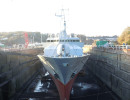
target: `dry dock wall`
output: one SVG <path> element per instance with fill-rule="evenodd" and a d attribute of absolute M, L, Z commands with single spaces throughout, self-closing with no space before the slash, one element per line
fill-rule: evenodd
<path fill-rule="evenodd" d="M 119 50 L 105 49 L 97 48 L 93 48 L 90 52 L 91 56 L 89 58 L 87 62 L 88 68 L 99 78 L 114 92 L 123 100 L 130 100 L 130 54 Z"/>
<path fill-rule="evenodd" d="M 32 50 L 24 50 L 12 52 L 6 52 L 0 51 L 0 100 L 9 100 L 10 96 L 11 97 L 20 90 L 27 81 L 39 70 L 42 65 L 40 61 L 38 59 L 36 55 L 39 53 L 43 52 L 42 51 L 41 49 L 36 49 Z"/>

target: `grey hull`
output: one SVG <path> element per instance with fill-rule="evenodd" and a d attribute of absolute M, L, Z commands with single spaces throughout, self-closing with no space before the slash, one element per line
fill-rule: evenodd
<path fill-rule="evenodd" d="M 71 78 L 73 78 L 83 67 L 87 60 L 89 55 L 84 56 L 80 57 L 75 57 L 59 58 L 49 57 L 45 57 L 42 55 L 38 55 L 38 57 L 43 64 L 46 70 L 52 75 L 59 80 L 64 84 L 67 84 Z"/>

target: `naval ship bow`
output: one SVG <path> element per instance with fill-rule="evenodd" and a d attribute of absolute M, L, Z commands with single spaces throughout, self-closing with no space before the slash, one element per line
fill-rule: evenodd
<path fill-rule="evenodd" d="M 48 37 L 47 42 L 51 43 L 50 44 L 50 45 L 44 48 L 44 54 L 40 55 L 38 55 L 38 57 L 43 64 L 43 65 L 47 71 L 48 71 L 57 87 L 60 96 L 60 100 L 69 100 L 71 89 L 74 82 L 79 72 L 83 67 L 89 56 L 88 54 L 86 55 L 83 54 L 83 52 L 82 48 L 84 44 L 80 42 L 80 39 L 73 34 L 69 35 L 67 35 L 66 30 L 66 26 L 65 15 L 63 14 L 59 15 L 55 15 L 62 18 L 60 19 L 63 19 L 63 26 L 64 26 L 62 31 L 58 34 L 54 35 L 54 34 Z"/>

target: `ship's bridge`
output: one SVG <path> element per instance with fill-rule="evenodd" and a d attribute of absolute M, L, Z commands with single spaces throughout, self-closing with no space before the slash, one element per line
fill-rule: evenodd
<path fill-rule="evenodd" d="M 81 41 L 77 38 L 73 38 L 63 39 L 54 38 L 50 38 L 46 40 L 48 41 L 46 42 L 79 42 Z"/>
<path fill-rule="evenodd" d="M 47 42 L 80 42 L 79 38 L 77 37 L 73 34 L 64 36 L 63 34 L 63 36 L 58 34 L 54 35 L 56 34 L 49 35 L 49 38 L 47 40 Z"/>
<path fill-rule="evenodd" d="M 57 35 L 53 34 L 48 36 L 50 37 L 47 39 L 47 43 L 50 44 L 56 45 L 54 44 L 57 43 L 59 44 L 60 43 L 64 44 L 65 43 L 72 45 L 76 45 L 82 48 L 83 47 L 83 43 L 80 42 L 80 39 L 73 34 L 69 35 L 66 35 L 66 37 L 62 36 L 55 34 Z"/>

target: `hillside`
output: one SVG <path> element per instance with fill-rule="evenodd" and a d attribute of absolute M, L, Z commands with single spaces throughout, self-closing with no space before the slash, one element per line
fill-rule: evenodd
<path fill-rule="evenodd" d="M 25 44 L 25 40 L 24 33 L 26 32 L 20 31 L 16 32 L 0 32 L 0 42 L 6 45 L 7 46 L 12 46 L 14 44 Z M 41 42 L 41 33 L 39 32 L 27 32 L 28 34 L 29 43 L 32 43 L 33 42 L 33 38 L 35 42 Z M 45 42 L 47 38 L 47 34 L 42 34 L 42 41 Z"/>

